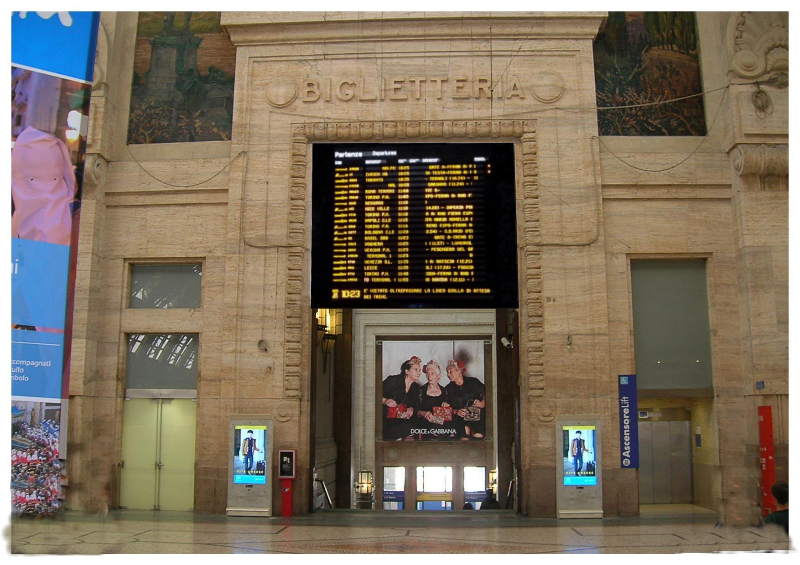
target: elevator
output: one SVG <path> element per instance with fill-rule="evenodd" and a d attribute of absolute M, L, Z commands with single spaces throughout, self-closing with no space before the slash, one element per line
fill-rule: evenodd
<path fill-rule="evenodd" d="M 690 429 L 691 421 L 639 421 L 639 448 L 640 452 L 639 485 L 639 504 L 684 504 L 693 503 L 692 452 Z"/>

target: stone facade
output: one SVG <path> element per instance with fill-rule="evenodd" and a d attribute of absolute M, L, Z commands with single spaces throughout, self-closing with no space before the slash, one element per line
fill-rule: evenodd
<path fill-rule="evenodd" d="M 96 511 L 118 504 L 126 332 L 196 332 L 200 334 L 195 481 L 195 511 L 224 513 L 227 493 L 227 424 L 230 414 L 271 414 L 276 420 L 275 447 L 299 449 L 294 512 L 307 513 L 312 485 L 312 383 L 314 348 L 310 288 L 311 148 L 315 141 L 504 141 L 516 144 L 519 305 L 520 468 L 524 494 L 518 508 L 532 516 L 556 516 L 555 422 L 558 417 L 589 414 L 603 420 L 603 495 L 605 515 L 638 514 L 637 471 L 619 468 L 615 376 L 634 372 L 629 264 L 631 258 L 706 257 L 715 398 L 701 416 L 714 427 L 718 446 L 698 459 L 714 494 L 703 499 L 730 524 L 752 523 L 757 513 L 759 471 L 755 406 L 773 405 L 779 471 L 787 466 L 788 446 L 788 89 L 781 87 L 788 58 L 787 14 L 699 13 L 699 39 L 708 134 L 706 138 L 598 138 L 592 45 L 604 13 L 271 13 L 223 12 L 222 21 L 238 51 L 232 141 L 125 146 L 136 13 L 103 13 L 92 101 L 79 250 L 69 421 L 69 507 Z M 189 258 L 203 261 L 202 307 L 191 310 L 142 311 L 125 309 L 128 266 L 136 261 L 175 261 Z M 326 466 L 335 452 L 329 435 L 323 435 Z M 278 512 L 281 499 L 276 486 L 273 501 Z"/>

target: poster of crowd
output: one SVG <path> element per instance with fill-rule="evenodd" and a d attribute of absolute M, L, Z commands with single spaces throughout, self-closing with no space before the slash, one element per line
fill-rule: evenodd
<path fill-rule="evenodd" d="M 62 467 L 59 457 L 59 447 L 61 404 L 57 403 L 12 401 L 12 412 L 11 481 L 12 515 L 35 514 L 53 514 L 60 508 L 59 493 L 59 483 Z"/>
<path fill-rule="evenodd" d="M 382 439 L 389 441 L 467 441 L 482 440 L 486 436 L 487 414 L 487 398 L 484 344 L 483 340 L 431 340 L 427 341 L 383 341 L 381 352 L 381 383 Z"/>

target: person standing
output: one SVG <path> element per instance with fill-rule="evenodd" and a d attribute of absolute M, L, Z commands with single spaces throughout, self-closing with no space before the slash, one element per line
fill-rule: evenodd
<path fill-rule="evenodd" d="M 420 387 L 418 383 L 422 370 L 422 363 L 420 357 L 413 356 L 401 365 L 401 372 L 396 375 L 390 375 L 383 382 L 382 400 L 383 410 L 383 440 L 395 440 L 411 439 L 412 419 L 415 414 L 415 406 L 418 401 Z"/>
<path fill-rule="evenodd" d="M 249 475 L 253 465 L 253 460 L 254 452 L 258 452 L 262 451 L 257 446 L 257 442 L 253 435 L 254 434 L 253 430 L 248 430 L 247 435 L 242 444 L 242 454 L 245 465 L 245 474 Z"/>
<path fill-rule="evenodd" d="M 474 438 L 479 439 L 485 436 L 485 386 L 481 381 L 474 377 L 465 376 L 466 368 L 462 361 L 451 359 L 447 365 L 447 375 L 450 382 L 444 389 L 447 395 L 448 401 L 453 410 L 453 423 L 457 432 L 456 436 L 463 440 Z M 467 420 L 467 412 L 471 407 L 471 416 Z M 474 417 L 477 409 L 477 419 Z"/>
<path fill-rule="evenodd" d="M 486 489 L 486 494 L 485 499 L 481 505 L 480 510 L 497 510 L 501 509 L 500 503 L 497 500 L 494 495 L 493 489 Z"/>
<path fill-rule="evenodd" d="M 582 471 L 583 463 L 583 453 L 589 451 L 585 445 L 585 440 L 582 439 L 580 431 L 576 431 L 576 437 L 573 439 L 571 447 L 571 455 L 573 458 L 575 472 L 576 476 Z"/>
<path fill-rule="evenodd" d="M 784 482 L 776 482 L 771 488 L 771 492 L 776 502 L 776 511 L 767 516 L 765 523 L 770 524 L 775 524 L 781 526 L 788 535 L 789 531 L 789 510 L 788 505 L 789 499 L 788 484 Z"/>
<path fill-rule="evenodd" d="M 434 415 L 434 411 L 441 407 L 446 409 L 450 407 L 444 387 L 440 386 L 439 381 L 441 374 L 440 365 L 434 360 L 430 360 L 423 368 L 427 380 L 426 384 L 420 387 L 418 400 L 415 407 L 416 413 L 419 420 L 418 428 L 429 433 L 425 439 L 439 439 L 443 437 L 448 428 L 452 428 L 452 408 L 448 420 L 441 416 Z"/>

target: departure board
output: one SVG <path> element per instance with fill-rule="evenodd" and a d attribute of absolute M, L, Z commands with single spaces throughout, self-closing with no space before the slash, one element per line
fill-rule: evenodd
<path fill-rule="evenodd" d="M 413 308 L 430 307 L 453 308 L 518 308 L 514 166 L 513 144 L 433 143 L 381 144 L 324 144 L 313 144 L 312 209 L 312 308 Z"/>

